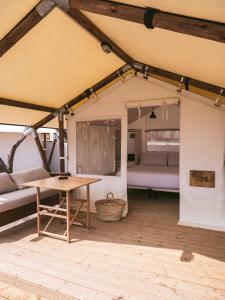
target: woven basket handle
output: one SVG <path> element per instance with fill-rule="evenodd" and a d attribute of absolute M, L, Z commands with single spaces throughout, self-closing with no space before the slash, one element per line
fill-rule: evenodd
<path fill-rule="evenodd" d="M 111 193 L 106 194 L 108 195 L 106 196 L 107 200 L 114 200 L 114 196 L 113 193 L 109 192 Z"/>

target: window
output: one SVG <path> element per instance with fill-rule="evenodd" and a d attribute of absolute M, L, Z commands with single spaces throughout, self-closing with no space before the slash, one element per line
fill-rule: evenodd
<path fill-rule="evenodd" d="M 76 151 L 77 173 L 80 174 L 88 174 L 110 176 L 120 175 L 121 157 L 121 120 L 101 120 L 97 121 L 93 121 L 77 122 L 76 143 Z"/>
<path fill-rule="evenodd" d="M 150 151 L 179 151 L 180 139 L 180 133 L 179 129 L 157 129 L 153 130 L 148 130 L 146 131 L 147 139 L 147 150 Z"/>

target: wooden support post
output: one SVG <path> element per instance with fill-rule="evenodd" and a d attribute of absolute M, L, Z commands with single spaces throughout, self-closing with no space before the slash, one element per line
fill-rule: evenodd
<path fill-rule="evenodd" d="M 60 173 L 65 173 L 65 159 L 64 142 L 64 116 L 63 111 L 61 108 L 58 115 L 59 134 L 59 155 L 60 169 Z"/>
<path fill-rule="evenodd" d="M 34 138 L 36 144 L 40 155 L 42 160 L 43 166 L 47 171 L 50 171 L 48 163 L 43 149 L 37 132 L 35 129 L 32 129 L 33 138 Z"/>
<path fill-rule="evenodd" d="M 87 229 L 90 229 L 90 186 L 88 183 L 87 188 Z"/>
<path fill-rule="evenodd" d="M 49 166 L 50 167 L 52 159 L 54 153 L 55 147 L 57 140 L 55 137 L 54 139 L 51 150 L 48 162 Z"/>
<path fill-rule="evenodd" d="M 67 217 L 66 215 L 67 221 L 67 243 L 70 243 L 70 230 L 71 226 L 70 221 L 70 205 L 71 197 L 71 193 L 72 192 L 68 191 L 66 193 L 66 201 Z"/>
<path fill-rule="evenodd" d="M 47 157 L 47 133 L 43 133 L 43 149 L 46 159 Z"/>
<path fill-rule="evenodd" d="M 36 188 L 37 196 L 37 232 L 38 236 L 40 236 L 41 222 L 40 209 L 39 204 L 40 206 L 40 188 L 38 187 Z"/>

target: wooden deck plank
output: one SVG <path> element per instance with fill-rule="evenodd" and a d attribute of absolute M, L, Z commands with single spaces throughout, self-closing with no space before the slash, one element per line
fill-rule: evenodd
<path fill-rule="evenodd" d="M 130 213 L 122 222 L 114 223 L 103 223 L 97 220 L 96 216 L 92 216 L 93 228 L 89 231 L 83 228 L 73 228 L 72 235 L 75 239 L 69 246 L 65 242 L 45 237 L 37 238 L 35 232 L 35 222 L 33 221 L 18 226 L 0 234 L 0 267 L 5 271 L 27 281 L 32 280 L 37 284 L 79 299 L 120 300 L 159 300 L 166 299 L 173 300 L 186 299 L 203 300 L 225 299 L 225 233 L 216 231 L 192 228 L 177 225 L 178 215 L 178 202 L 176 198 L 148 199 L 140 192 L 141 197 L 134 196 L 129 203 Z M 53 232 L 65 231 L 63 225 L 58 222 L 52 226 Z"/>

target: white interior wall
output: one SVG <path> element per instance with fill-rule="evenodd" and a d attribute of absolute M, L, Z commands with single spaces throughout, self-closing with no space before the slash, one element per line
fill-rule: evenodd
<path fill-rule="evenodd" d="M 36 145 L 32 136 L 28 136 L 21 144 L 16 151 L 14 161 L 14 172 L 23 170 L 30 169 L 42 166 L 42 164 L 40 156 Z M 0 132 L 0 156 L 4 161 L 7 165 L 7 158 L 12 146 L 18 141 L 21 136 L 21 133 L 4 132 Z"/>
<path fill-rule="evenodd" d="M 225 120 L 225 112 L 214 108 L 211 100 L 195 95 L 187 91 L 183 91 L 180 97 L 181 103 L 180 118 L 181 122 L 180 127 L 181 142 L 180 153 L 180 223 L 193 226 L 225 230 L 225 192 L 224 183 L 225 177 L 224 156 L 225 134 L 224 136 Z M 105 197 L 108 192 L 113 191 L 116 197 L 127 199 L 127 179 L 126 175 L 127 157 L 127 107 L 136 107 L 140 104 L 147 106 L 159 105 L 172 97 L 177 97 L 176 88 L 165 83 L 160 82 L 151 78 L 148 82 L 136 77 L 127 81 L 117 83 L 99 95 L 97 102 L 93 101 L 88 104 L 86 104 L 76 111 L 76 116 L 72 117 L 68 120 L 69 166 L 69 170 L 72 174 L 76 174 L 76 120 L 80 121 L 89 120 L 113 118 L 122 118 L 122 138 L 121 177 L 101 176 L 101 181 L 91 187 L 92 210 L 94 211 L 94 201 Z M 189 187 L 189 171 L 192 169 L 205 170 L 214 170 L 216 173 L 216 186 L 214 189 Z M 99 177 L 99 176 L 87 175 L 91 177 Z"/>
<path fill-rule="evenodd" d="M 174 93 L 168 90 L 159 89 L 157 83 L 154 85 L 148 81 L 138 77 L 131 78 L 122 82 L 118 82 L 99 95 L 97 101 L 92 101 L 78 109 L 73 117 L 69 116 L 67 126 L 68 134 L 69 173 L 76 175 L 76 121 L 106 120 L 107 119 L 121 119 L 121 176 L 102 176 L 90 174 L 78 175 L 85 177 L 85 176 L 97 178 L 101 178 L 102 180 L 91 187 L 91 210 L 95 212 L 94 201 L 105 198 L 108 192 L 114 192 L 115 197 L 123 199 L 127 202 L 127 133 L 128 129 L 127 110 L 128 107 L 136 107 L 138 103 L 143 106 L 149 106 L 149 102 L 153 105 L 158 105 L 163 103 L 167 97 L 173 97 L 170 103 L 174 103 L 178 100 L 174 98 Z M 84 197 L 85 190 L 78 196 Z M 124 214 L 124 216 L 127 212 L 127 207 Z"/>
<path fill-rule="evenodd" d="M 180 195 L 181 199 L 180 204 L 180 224 L 196 226 L 206 228 L 225 230 L 225 177 L 224 154 L 225 134 L 224 136 L 225 120 L 225 112 L 208 106 L 199 102 L 183 97 L 181 105 L 181 127 L 180 166 Z M 215 171 L 216 175 L 216 181 L 215 188 L 190 187 L 189 182 L 190 170 L 202 170 Z M 200 98 L 196 96 L 195 98 Z"/>
<path fill-rule="evenodd" d="M 42 166 L 42 162 L 36 144 L 33 138 L 30 134 L 19 146 L 16 151 L 14 159 L 14 172 L 35 168 Z M 21 136 L 21 133 L 11 132 L 0 132 L 0 156 L 7 165 L 7 159 L 13 145 L 18 141 Z M 55 150 L 53 154 L 51 165 L 51 172 L 59 172 L 59 148 L 58 143 L 56 143 Z M 52 145 L 52 142 L 47 142 L 47 158 L 49 157 Z M 65 153 L 67 153 L 67 145 L 65 142 Z"/>
<path fill-rule="evenodd" d="M 52 173 L 58 173 L 60 171 L 59 156 L 59 143 L 57 140 L 55 147 L 52 157 L 51 163 L 50 165 L 50 169 Z M 53 143 L 52 141 L 47 141 L 46 145 L 47 151 L 47 159 L 49 159 Z M 64 143 L 64 146 L 65 156 L 67 156 L 67 143 Z M 67 172 L 67 160 L 65 160 L 65 169 Z"/>
<path fill-rule="evenodd" d="M 147 129 L 156 129 L 175 128 L 179 128 L 180 126 L 180 109 L 178 105 L 168 105 L 168 121 L 164 118 L 162 118 L 162 107 L 159 107 L 156 109 L 154 111 L 156 115 L 156 119 L 151 119 L 146 115 L 132 123 L 127 127 L 130 129 L 140 129 L 142 132 L 142 152 L 147 152 L 147 135 L 145 131 Z M 151 112 L 151 108 L 149 106 L 149 112 Z"/>

